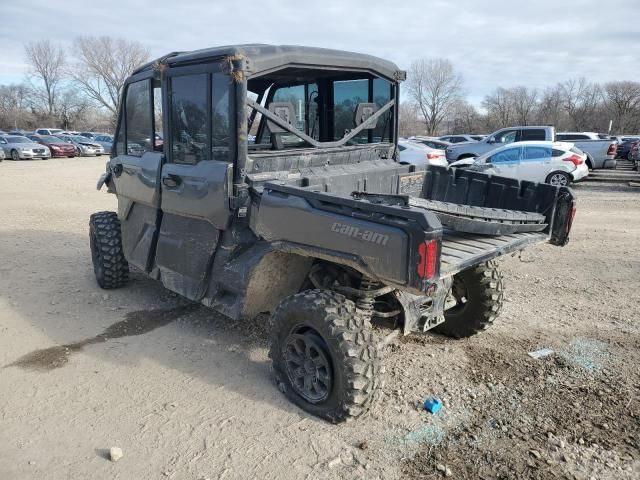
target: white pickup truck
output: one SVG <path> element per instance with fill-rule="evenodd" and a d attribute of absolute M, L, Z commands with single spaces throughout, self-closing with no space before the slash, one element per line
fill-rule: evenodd
<path fill-rule="evenodd" d="M 586 162 L 589 169 L 615 169 L 617 165 L 616 154 L 617 142 L 612 139 L 601 140 L 597 133 L 591 132 L 558 132 L 556 135 L 556 141 L 571 142 L 588 156 Z"/>
<path fill-rule="evenodd" d="M 586 163 L 590 169 L 615 168 L 617 163 L 615 159 L 616 151 L 616 142 L 612 140 L 601 140 L 596 133 L 581 133 L 568 132 L 556 134 L 554 126 L 516 126 L 501 129 L 489 135 L 483 141 L 457 143 L 446 148 L 446 158 L 449 163 L 466 158 L 477 157 L 487 152 L 512 142 L 529 141 L 557 141 L 570 142 L 585 153 L 587 157 Z"/>

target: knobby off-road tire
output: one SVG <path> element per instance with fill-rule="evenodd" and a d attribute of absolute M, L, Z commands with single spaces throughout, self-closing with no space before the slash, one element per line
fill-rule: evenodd
<path fill-rule="evenodd" d="M 281 391 L 294 403 L 307 412 L 334 423 L 346 421 L 363 415 L 377 399 L 381 388 L 381 365 L 378 348 L 369 321 L 362 316 L 352 301 L 337 293 L 326 290 L 309 290 L 285 298 L 272 314 L 270 321 L 270 351 L 276 383 Z"/>
<path fill-rule="evenodd" d="M 115 212 L 100 212 L 90 215 L 90 244 L 95 276 L 100 287 L 104 289 L 115 289 L 123 286 L 128 282 L 129 266 L 124 256 L 122 245 L 120 223 Z"/>
<path fill-rule="evenodd" d="M 486 329 L 493 324 L 500 312 L 503 302 L 503 285 L 502 276 L 495 262 L 491 261 L 463 271 L 454 276 L 452 288 L 452 293 L 459 304 L 445 311 L 445 322 L 435 328 L 435 332 L 458 339 L 472 336 Z M 466 301 L 460 302 L 463 297 Z"/>

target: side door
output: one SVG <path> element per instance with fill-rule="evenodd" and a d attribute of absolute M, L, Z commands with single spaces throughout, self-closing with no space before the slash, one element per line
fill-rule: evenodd
<path fill-rule="evenodd" d="M 540 145 L 538 146 L 528 145 L 523 147 L 522 156 L 518 169 L 518 178 L 525 180 L 536 182 L 544 182 L 551 169 L 552 155 L 552 147 Z"/>
<path fill-rule="evenodd" d="M 151 140 L 155 128 L 154 121 L 154 80 L 151 72 L 129 79 L 125 89 L 116 134 L 115 149 L 111 152 L 110 168 L 117 192 L 118 204 L 118 215 L 121 222 L 122 237 L 124 252 L 128 262 L 147 272 L 152 268 L 153 248 L 157 235 L 157 225 L 160 202 L 160 169 L 163 157 L 162 149 L 155 149 Z"/>
<path fill-rule="evenodd" d="M 513 145 L 512 147 L 502 149 L 488 157 L 486 161 L 487 164 L 491 164 L 491 169 L 497 174 L 495 175 L 512 178 L 519 178 L 519 174 L 518 170 L 521 158 L 522 147 Z"/>
<path fill-rule="evenodd" d="M 167 288 L 193 300 L 199 300 L 204 296 L 220 235 L 229 225 L 232 217 L 229 202 L 232 187 L 235 144 L 232 140 L 235 129 L 235 116 L 231 99 L 235 96 L 235 83 L 214 64 L 167 70 L 164 82 L 165 109 L 164 144 L 167 157 L 161 171 L 161 222 L 155 257 L 155 262 L 160 279 Z"/>

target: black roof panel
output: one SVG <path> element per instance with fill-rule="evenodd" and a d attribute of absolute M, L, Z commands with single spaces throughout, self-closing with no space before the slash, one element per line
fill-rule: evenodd
<path fill-rule="evenodd" d="M 149 63 L 139 68 L 135 73 L 148 69 L 155 63 L 159 61 L 170 66 L 201 61 L 214 58 L 242 56 L 247 62 L 249 73 L 249 77 L 258 75 L 264 72 L 288 66 L 297 66 L 312 67 L 316 66 L 343 69 L 369 70 L 392 80 L 403 80 L 405 75 L 394 63 L 371 55 L 313 47 L 285 45 L 247 44 L 214 47 L 187 52 L 176 52 Z"/>

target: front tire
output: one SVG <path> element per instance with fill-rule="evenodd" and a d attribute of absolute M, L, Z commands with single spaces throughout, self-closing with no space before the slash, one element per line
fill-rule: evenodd
<path fill-rule="evenodd" d="M 451 293 L 458 304 L 444 312 L 445 322 L 434 328 L 434 332 L 458 339 L 472 336 L 490 327 L 499 315 L 503 304 L 503 283 L 502 276 L 495 262 L 491 261 L 463 271 L 454 276 Z"/>
<path fill-rule="evenodd" d="M 307 412 L 333 423 L 343 422 L 360 416 L 367 412 L 378 396 L 381 380 L 381 369 L 379 353 L 369 321 L 357 310 L 354 303 L 338 293 L 326 290 L 307 290 L 284 299 L 275 310 L 270 321 L 270 356 L 277 385 L 289 400 Z"/>
<path fill-rule="evenodd" d="M 18 152 L 16 151 L 18 150 L 12 150 L 11 152 L 11 156 L 12 160 L 16 161 L 20 160 L 20 157 Z"/>
<path fill-rule="evenodd" d="M 571 180 L 571 176 L 565 172 L 557 171 L 548 175 L 544 182 L 556 186 L 566 186 L 570 184 Z"/>
<path fill-rule="evenodd" d="M 90 245 L 95 276 L 100 287 L 104 289 L 115 289 L 123 286 L 128 282 L 129 266 L 123 253 L 120 222 L 115 212 L 99 212 L 91 215 L 90 220 Z"/>

